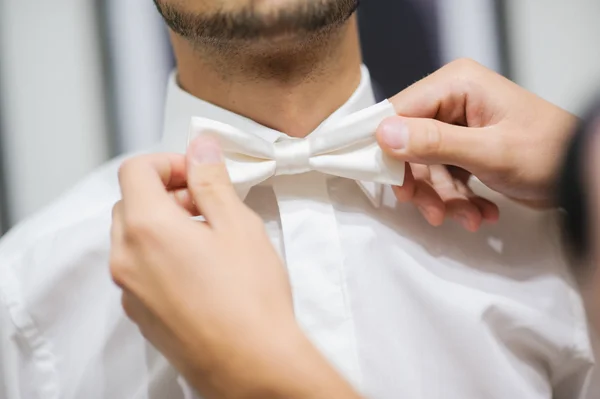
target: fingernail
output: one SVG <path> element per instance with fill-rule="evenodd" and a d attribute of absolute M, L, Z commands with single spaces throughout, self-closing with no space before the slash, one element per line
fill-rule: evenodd
<path fill-rule="evenodd" d="M 458 214 L 455 216 L 455 220 L 459 222 L 465 229 L 470 229 L 470 221 L 467 215 L 465 214 Z"/>
<path fill-rule="evenodd" d="M 408 127 L 404 121 L 400 118 L 394 118 L 383 122 L 380 128 L 380 132 L 382 140 L 388 146 L 393 149 L 400 150 L 405 148 L 408 142 L 409 136 L 409 132 Z"/>
<path fill-rule="evenodd" d="M 193 141 L 190 146 L 190 155 L 195 162 L 202 164 L 213 164 L 222 162 L 222 152 L 218 140 L 210 136 L 200 136 Z"/>
<path fill-rule="evenodd" d="M 419 211 L 423 214 L 428 221 L 431 221 L 432 213 L 428 208 L 421 206 L 417 208 L 419 209 Z"/>

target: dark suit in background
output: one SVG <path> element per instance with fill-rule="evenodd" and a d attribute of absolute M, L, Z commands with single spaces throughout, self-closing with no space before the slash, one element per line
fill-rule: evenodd
<path fill-rule="evenodd" d="M 364 0 L 360 5 L 358 16 L 364 60 L 370 70 L 378 100 L 390 97 L 439 68 L 440 64 L 438 37 L 438 25 L 436 7 L 436 0 Z"/>

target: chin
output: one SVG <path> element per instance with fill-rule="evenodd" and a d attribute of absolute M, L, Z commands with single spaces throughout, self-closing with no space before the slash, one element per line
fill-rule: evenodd
<path fill-rule="evenodd" d="M 244 0 L 245 7 L 251 6 L 257 11 L 262 14 L 266 14 L 284 12 L 287 10 L 296 10 L 304 6 L 313 6 L 321 4 L 324 5 L 338 4 L 341 6 L 347 6 L 348 2 L 347 0 Z M 353 2 L 358 6 L 358 0 Z"/>
<path fill-rule="evenodd" d="M 266 10 L 280 8 L 280 7 L 297 6 L 297 5 L 307 1 L 308 0 L 247 0 L 250 4 L 259 9 L 264 9 Z M 320 0 L 312 0 L 317 2 Z"/>

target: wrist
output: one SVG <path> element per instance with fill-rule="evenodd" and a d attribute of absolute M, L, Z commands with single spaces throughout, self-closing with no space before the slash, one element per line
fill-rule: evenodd
<path fill-rule="evenodd" d="M 228 349 L 230 356 L 222 358 L 219 365 L 209 372 L 210 377 L 208 383 L 210 392 L 209 397 L 221 398 L 302 399 L 315 399 L 335 397 L 340 399 L 349 398 L 354 399 L 359 397 L 349 385 L 328 363 L 295 323 L 282 329 L 267 331 L 258 338 L 244 333 L 243 339 Z M 209 392 L 203 388 L 203 393 Z"/>
<path fill-rule="evenodd" d="M 277 399 L 326 399 L 334 397 L 340 399 L 358 399 L 358 395 L 352 388 L 328 362 L 304 334 L 297 325 L 293 330 L 276 341 L 268 357 L 263 357 L 264 361 L 261 366 L 263 378 L 260 386 L 255 386 L 256 396 L 250 397 Z"/>
<path fill-rule="evenodd" d="M 222 386 L 232 398 L 290 399 L 299 398 L 308 398 L 305 393 L 306 388 L 305 384 L 310 384 L 311 374 L 313 369 L 317 370 L 321 368 L 320 359 L 316 356 L 317 351 L 295 323 L 284 328 L 272 329 L 265 331 L 254 339 L 244 340 L 245 344 L 238 349 L 237 354 L 226 361 L 224 365 Z"/>

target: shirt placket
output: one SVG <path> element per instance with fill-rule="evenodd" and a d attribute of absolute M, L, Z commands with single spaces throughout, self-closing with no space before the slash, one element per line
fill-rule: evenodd
<path fill-rule="evenodd" d="M 272 184 L 279 208 L 284 248 L 284 256 L 292 286 L 296 316 L 301 326 L 313 342 L 358 389 L 361 384 L 361 374 L 359 365 L 354 323 L 347 293 L 344 268 L 344 259 L 335 212 L 328 193 L 326 176 L 318 173 L 310 173 L 302 175 L 274 177 Z"/>

